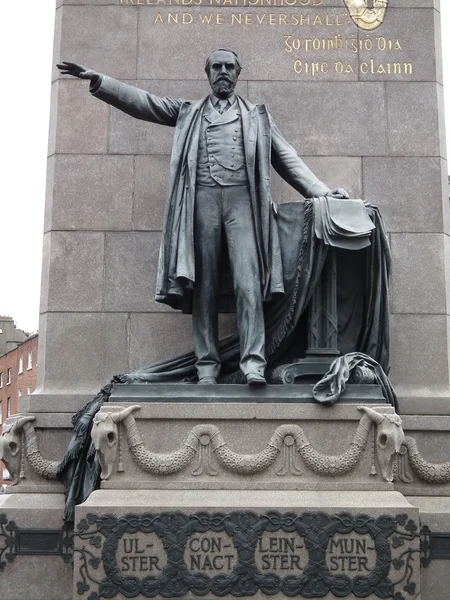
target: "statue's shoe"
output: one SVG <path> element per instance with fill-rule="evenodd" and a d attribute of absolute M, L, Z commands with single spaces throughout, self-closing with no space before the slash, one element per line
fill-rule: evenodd
<path fill-rule="evenodd" d="M 263 386 L 267 383 L 265 377 L 260 374 L 256 372 L 251 372 L 246 375 L 246 380 L 248 385 L 255 386 Z"/>
<path fill-rule="evenodd" d="M 217 384 L 217 380 L 215 377 L 211 376 L 207 376 L 203 377 L 198 380 L 198 384 L 207 385 L 213 385 Z"/>

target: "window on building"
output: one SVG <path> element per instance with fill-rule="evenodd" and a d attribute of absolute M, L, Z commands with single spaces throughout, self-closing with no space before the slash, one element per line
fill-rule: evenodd
<path fill-rule="evenodd" d="M 29 352 L 28 355 L 28 361 L 27 368 L 28 370 L 32 369 L 32 352 Z"/>
<path fill-rule="evenodd" d="M 27 395 L 31 395 L 32 391 L 32 387 L 30 386 L 28 386 L 27 389 Z"/>
<path fill-rule="evenodd" d="M 20 398 L 23 394 L 22 395 L 22 391 L 20 388 L 18 391 L 18 397 Z"/>
<path fill-rule="evenodd" d="M 23 373 L 23 369 L 24 363 L 23 357 L 22 355 L 19 359 L 19 363 L 18 374 L 19 374 Z"/>
<path fill-rule="evenodd" d="M 0 388 L 3 388 L 3 372 L 0 372 Z"/>
<path fill-rule="evenodd" d="M 7 398 L 7 417 L 10 417 L 11 415 L 11 397 Z"/>
<path fill-rule="evenodd" d="M 0 399 L 0 425 L 2 424 L 3 420 L 3 413 L 2 409 L 3 409 L 2 405 L 2 401 Z"/>
<path fill-rule="evenodd" d="M 7 373 L 7 385 L 10 385 L 11 383 L 12 369 L 10 368 L 8 368 Z"/>

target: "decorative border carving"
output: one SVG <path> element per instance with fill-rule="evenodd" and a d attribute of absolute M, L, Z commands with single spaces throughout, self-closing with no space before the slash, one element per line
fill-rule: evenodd
<path fill-rule="evenodd" d="M 388 442 L 391 438 L 393 443 L 378 447 L 378 456 L 384 478 L 391 482 L 393 475 L 382 465 L 393 461 L 403 439 L 403 434 L 400 418 L 396 415 L 379 413 L 367 407 L 358 407 L 363 413 L 351 443 L 345 451 L 338 455 L 326 455 L 319 452 L 312 447 L 301 426 L 294 424 L 287 424 L 277 427 L 266 446 L 261 452 L 253 454 L 242 454 L 235 452 L 228 446 L 218 428 L 211 424 L 204 424 L 193 427 L 180 448 L 169 453 L 152 453 L 145 445 L 133 414 L 140 406 L 134 405 L 117 412 L 117 406 L 111 413 L 106 406 L 95 416 L 92 437 L 102 465 L 102 479 L 108 479 L 112 471 L 112 464 L 116 457 L 116 449 L 119 445 L 120 435 L 119 426 L 124 423 L 130 451 L 137 465 L 145 471 L 154 475 L 170 475 L 182 471 L 198 456 L 197 463 L 191 472 L 193 476 L 205 474 L 213 476 L 219 474 L 210 463 L 211 451 L 222 468 L 239 475 L 248 475 L 261 472 L 273 465 L 281 453 L 284 464 L 277 470 L 277 475 L 282 476 L 288 474 L 299 476 L 301 472 L 295 461 L 295 451 L 299 454 L 306 466 L 315 473 L 320 475 L 341 476 L 350 472 L 360 462 L 374 421 Z"/>
<path fill-rule="evenodd" d="M 37 529 L 21 528 L 17 526 L 16 522 L 7 518 L 6 514 L 0 514 L 0 572 L 4 570 L 8 563 L 12 563 L 19 555 L 52 555 L 61 556 L 64 562 L 69 563 L 73 558 L 73 531 L 72 527 L 66 526 L 61 529 Z M 51 541 L 54 547 L 50 547 L 47 543 L 42 544 L 43 540 L 45 542 Z M 4 546 L 1 545 L 2 539 Z"/>

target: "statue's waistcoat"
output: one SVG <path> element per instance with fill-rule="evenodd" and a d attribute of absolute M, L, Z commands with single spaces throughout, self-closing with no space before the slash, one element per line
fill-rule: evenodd
<path fill-rule="evenodd" d="M 221 115 L 215 109 L 209 100 L 205 105 L 201 119 L 198 153 L 197 173 L 196 178 L 197 184 L 211 186 L 218 184 L 224 186 L 234 186 L 247 184 L 248 180 L 246 168 L 241 113 L 237 102 Z"/>

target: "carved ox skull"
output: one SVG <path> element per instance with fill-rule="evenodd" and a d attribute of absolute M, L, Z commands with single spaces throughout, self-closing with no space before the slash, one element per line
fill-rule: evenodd
<path fill-rule="evenodd" d="M 377 424 L 376 437 L 376 446 L 378 459 L 383 477 L 387 481 L 392 482 L 394 478 L 394 466 L 404 439 L 404 434 L 400 417 L 396 414 L 381 414 L 367 407 L 359 407 Z"/>
<path fill-rule="evenodd" d="M 124 420 L 137 407 L 133 406 L 125 409 L 119 412 L 112 412 L 100 411 L 94 417 L 91 435 L 99 460 L 101 468 L 101 479 L 107 480 L 111 475 L 117 452 L 117 447 L 119 439 L 119 435 L 118 424 Z"/>
<path fill-rule="evenodd" d="M 0 440 L 0 458 L 5 464 L 11 476 L 11 481 L 10 485 L 18 485 L 20 475 L 23 445 L 22 438 L 22 431 L 25 423 L 36 420 L 34 416 L 16 416 L 6 420 L 3 426 L 3 431 Z"/>

